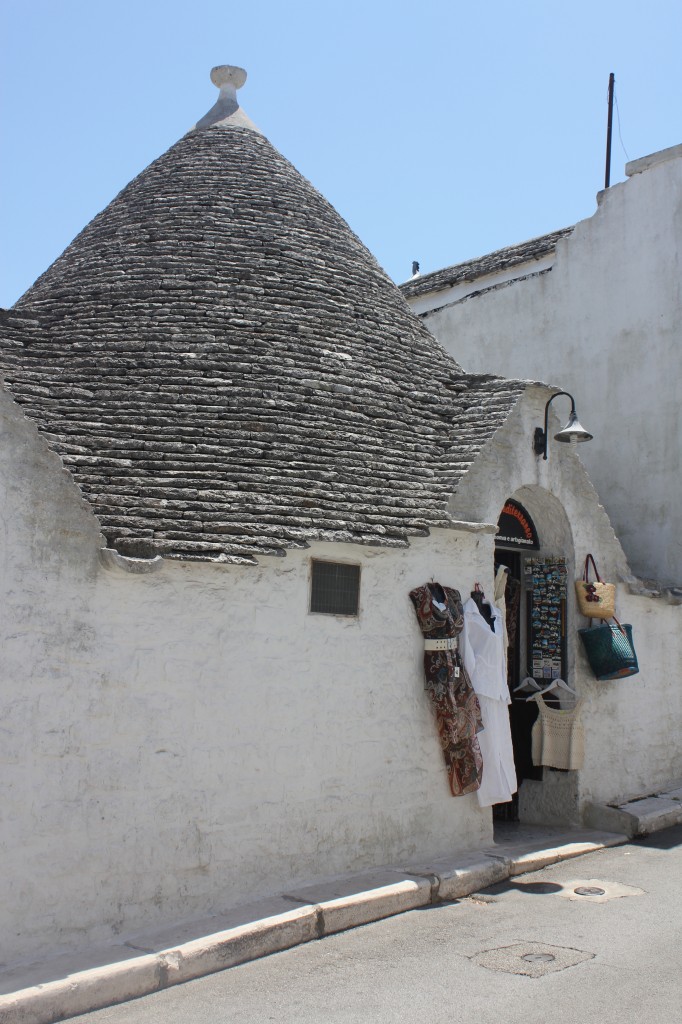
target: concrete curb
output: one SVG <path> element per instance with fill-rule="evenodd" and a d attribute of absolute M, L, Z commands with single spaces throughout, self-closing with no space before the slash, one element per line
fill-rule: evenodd
<path fill-rule="evenodd" d="M 478 890 L 510 877 L 512 862 L 510 857 L 484 852 L 458 858 L 456 864 L 444 859 L 431 862 L 429 868 L 416 866 L 412 869 L 413 873 L 426 872 L 434 879 L 432 902 L 451 901 L 465 897 Z"/>
<path fill-rule="evenodd" d="M 585 830 L 572 834 L 569 841 L 553 846 L 549 845 L 542 849 L 530 843 L 520 843 L 507 846 L 504 851 L 506 858 L 510 860 L 509 878 L 525 873 L 537 871 L 559 862 L 627 842 L 627 835 L 615 832 L 596 832 Z"/>
<path fill-rule="evenodd" d="M 337 880 L 331 883 L 308 887 L 285 894 L 285 898 L 293 899 L 314 906 L 318 914 L 319 926 L 319 938 L 328 935 L 426 905 L 431 903 L 433 898 L 433 879 L 391 868 Z"/>
<path fill-rule="evenodd" d="M 630 837 L 641 837 L 682 823 L 682 780 L 677 780 L 664 791 L 654 794 L 634 799 L 618 804 L 606 805 L 593 803 L 587 806 L 584 813 L 586 823 L 592 827 L 600 829 L 610 829 L 624 833 Z"/>
<path fill-rule="evenodd" d="M 439 902 L 460 899 L 497 882 L 572 857 L 629 841 L 624 834 L 585 832 L 551 837 L 551 844 L 540 848 L 537 839 L 495 847 L 451 861 L 443 859 L 402 869 L 387 868 L 289 892 L 275 902 L 278 906 L 296 904 L 289 909 L 130 959 L 70 974 L 66 977 L 0 996 L 0 1020 L 5 1024 L 49 1024 L 149 994 L 319 938 L 406 911 Z M 274 901 L 262 901 L 264 911 Z"/>

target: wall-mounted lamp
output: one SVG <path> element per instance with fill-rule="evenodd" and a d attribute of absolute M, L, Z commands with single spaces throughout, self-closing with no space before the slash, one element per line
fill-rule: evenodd
<path fill-rule="evenodd" d="M 555 440 L 566 443 L 589 441 L 594 437 L 582 427 L 577 418 L 574 398 L 567 392 L 559 391 L 550 397 L 545 406 L 544 429 L 537 427 L 534 434 L 534 451 L 536 455 L 542 455 L 545 461 L 548 457 L 548 419 L 549 407 L 556 397 L 564 395 L 571 399 L 571 412 L 567 424 L 554 436 Z"/>

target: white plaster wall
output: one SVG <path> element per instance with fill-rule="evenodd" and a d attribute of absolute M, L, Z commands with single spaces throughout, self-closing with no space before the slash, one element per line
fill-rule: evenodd
<path fill-rule="evenodd" d="M 632 596 L 620 586 L 617 598 L 617 614 L 621 622 L 632 623 L 640 670 L 639 674 L 619 681 L 601 683 L 592 679 L 581 648 L 577 651 L 589 704 L 584 717 L 586 745 L 585 768 L 580 774 L 581 807 L 587 802 L 610 803 L 654 793 L 672 780 L 682 777 L 682 691 L 679 668 L 682 656 L 682 607 L 668 605 L 660 599 Z"/>
<path fill-rule="evenodd" d="M 425 316 L 426 326 L 466 369 L 553 383 L 575 395 L 580 420 L 595 438 L 580 451 L 635 573 L 682 585 L 682 503 L 680 499 L 682 420 L 679 383 L 682 376 L 682 158 L 678 156 L 655 165 L 606 191 L 594 216 L 578 224 L 572 234 L 559 242 L 552 271 L 464 299 L 442 292 L 444 307 Z M 566 398 L 554 403 L 564 423 L 570 407 Z"/>
<path fill-rule="evenodd" d="M 102 569 L 98 561 L 99 531 L 75 487 L 30 424 L 3 394 L 0 409 L 0 521 L 2 525 L 2 669 L 0 674 L 2 798 L 0 809 L 0 958 L 3 962 L 106 941 L 112 936 L 222 908 L 299 883 L 370 866 L 440 856 L 491 842 L 491 812 L 479 809 L 475 796 L 451 798 L 428 699 L 423 688 L 421 636 L 407 592 L 433 576 L 467 590 L 479 575 L 477 537 L 443 530 L 403 551 L 319 544 L 255 568 L 169 563 L 151 576 Z M 308 614 L 309 566 L 312 555 L 350 560 L 362 565 L 361 613 L 357 619 Z"/>
<path fill-rule="evenodd" d="M 214 911 L 300 883 L 370 866 L 451 854 L 491 842 L 491 811 L 479 809 L 476 797 L 451 798 L 422 675 L 422 644 L 408 591 L 432 576 L 467 593 L 476 579 L 491 592 L 494 536 L 441 530 L 401 551 L 321 544 L 254 568 L 168 563 L 154 575 L 133 575 L 103 569 L 98 560 L 99 530 L 76 489 L 30 424 L 3 394 L 0 406 L 0 521 L 2 525 L 1 764 L 3 797 L 0 807 L 0 959 L 5 962 L 100 942 L 159 924 Z M 640 598 L 624 600 L 624 615 L 636 626 L 643 674 L 625 683 L 599 684 L 588 679 L 577 655 L 576 683 L 588 698 L 588 755 L 578 794 L 550 798 L 568 818 L 567 801 L 616 797 L 682 773 L 675 741 L 682 723 L 674 666 L 680 664 L 679 610 Z M 552 503 L 541 504 L 548 490 L 565 506 L 577 551 L 593 550 L 607 576 L 624 565 L 623 555 L 575 454 L 555 445 L 547 464 L 530 453 L 531 432 L 546 398 L 545 389 L 531 389 L 471 471 L 452 509 L 457 518 L 495 522 L 506 498 L 516 493 L 536 511 L 552 544 Z M 342 558 L 362 565 L 361 614 L 354 619 L 307 614 L 311 556 Z"/>
<path fill-rule="evenodd" d="M 539 813 L 534 817 L 532 805 L 525 808 L 527 819 L 546 820 L 548 816 L 579 819 L 586 801 L 611 802 L 620 798 L 654 792 L 658 786 L 682 776 L 682 688 L 679 684 L 679 666 L 682 662 L 682 607 L 667 604 L 663 599 L 633 596 L 621 582 L 617 591 L 617 613 L 621 621 L 632 623 L 641 673 L 620 681 L 600 682 L 593 678 L 576 631 L 588 625 L 578 610 L 569 586 L 569 680 L 586 699 L 583 715 L 586 737 L 585 765 L 577 777 L 550 772 L 543 783 L 526 787 Z M 532 386 L 476 462 L 450 503 L 455 518 L 495 522 L 507 497 L 516 496 L 536 520 L 545 553 L 564 554 L 569 558 L 569 579 L 580 575 L 585 554 L 593 552 L 603 577 L 614 582 L 628 575 L 628 565 L 620 544 L 580 460 L 585 444 L 576 449 L 551 441 L 548 462 L 532 454 L 533 430 L 542 420 L 548 389 Z"/>

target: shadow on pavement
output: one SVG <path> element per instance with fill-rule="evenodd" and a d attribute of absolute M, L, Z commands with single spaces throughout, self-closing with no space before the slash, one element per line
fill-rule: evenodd
<path fill-rule="evenodd" d="M 563 885 L 550 882 L 518 882 L 513 879 L 509 879 L 502 882 L 498 883 L 483 890 L 485 894 L 490 895 L 503 895 L 502 894 L 515 891 L 531 895 L 540 895 L 553 894 L 559 892 L 563 889 Z M 475 899 L 475 893 L 471 896 Z"/>
<path fill-rule="evenodd" d="M 636 845 L 665 850 L 671 849 L 682 846 L 682 825 L 677 825 L 670 828 L 652 834 L 646 837 L 633 839 L 631 842 Z"/>

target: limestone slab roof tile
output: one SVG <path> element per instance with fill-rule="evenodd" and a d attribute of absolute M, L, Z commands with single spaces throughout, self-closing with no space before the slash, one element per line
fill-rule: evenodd
<path fill-rule="evenodd" d="M 127 555 L 248 562 L 320 539 L 404 546 L 410 537 L 449 523 L 447 501 L 462 475 L 507 416 L 526 384 L 463 372 L 411 313 L 401 294 L 336 211 L 255 128 L 235 101 L 236 68 L 218 76 L 221 99 L 197 126 L 131 182 L 86 228 L 1 320 L 0 358 L 7 388 L 62 459 L 97 516 L 108 545 Z"/>
<path fill-rule="evenodd" d="M 553 253 L 559 240 L 571 234 L 573 227 L 569 227 L 504 248 L 483 256 L 411 279 L 399 286 L 403 295 L 408 298 L 443 290 L 461 282 L 472 281 L 485 276 L 538 260 Z"/>

